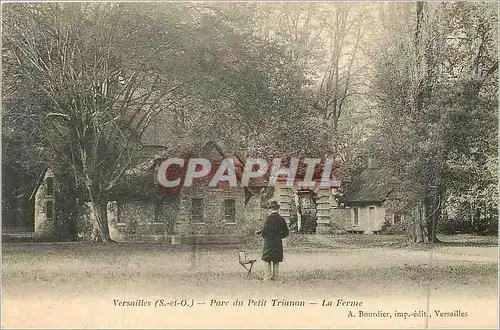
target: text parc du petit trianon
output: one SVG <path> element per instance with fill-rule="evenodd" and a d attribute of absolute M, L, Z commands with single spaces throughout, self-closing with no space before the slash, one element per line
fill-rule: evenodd
<path fill-rule="evenodd" d="M 259 299 L 252 298 L 248 299 L 235 299 L 231 300 L 211 299 L 208 301 L 198 301 L 196 302 L 192 299 L 168 300 L 170 299 L 158 299 L 155 301 L 140 299 L 126 301 L 124 300 L 114 299 L 113 303 L 115 307 L 186 307 L 190 308 L 196 305 L 206 305 L 213 308 L 246 307 L 275 307 L 279 308 L 292 307 L 304 307 L 308 306 L 312 307 L 345 308 L 347 313 L 347 317 L 356 318 L 400 318 L 404 319 L 419 318 L 429 318 L 436 317 L 441 318 L 468 317 L 468 312 L 460 310 L 434 310 L 429 313 L 424 310 L 397 310 L 385 311 L 379 310 L 375 311 L 366 309 L 365 303 L 361 300 L 329 299 L 322 299 L 321 302 L 316 302 L 301 300 L 288 300 L 275 298 L 267 299 Z"/>

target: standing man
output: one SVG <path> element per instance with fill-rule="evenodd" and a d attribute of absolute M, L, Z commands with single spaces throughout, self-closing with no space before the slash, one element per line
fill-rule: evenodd
<path fill-rule="evenodd" d="M 279 275 L 279 263 L 283 261 L 283 250 L 282 239 L 289 235 L 289 230 L 285 220 L 278 212 L 279 208 L 279 204 L 275 201 L 272 201 L 270 205 L 271 212 L 267 217 L 261 231 L 259 231 L 264 239 L 264 244 L 262 260 L 266 262 L 266 273 L 264 279 L 265 281 L 277 279 Z M 272 267 L 272 275 L 271 272 L 271 265 Z"/>

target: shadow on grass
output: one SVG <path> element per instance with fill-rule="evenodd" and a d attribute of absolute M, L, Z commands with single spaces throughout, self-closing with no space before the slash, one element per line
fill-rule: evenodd
<path fill-rule="evenodd" d="M 28 249 L 37 245 L 37 250 L 46 250 L 59 249 L 59 243 L 65 243 L 78 242 L 75 248 L 84 250 L 90 247 L 91 250 L 113 251 L 120 254 L 131 250 L 142 251 L 158 250 L 171 251 L 191 251 L 200 252 L 238 250 L 262 250 L 263 242 L 261 237 L 254 236 L 248 237 L 239 244 L 225 244 L 173 245 L 168 242 L 121 242 L 117 244 L 82 242 L 67 240 L 66 242 L 52 238 L 23 237 L 2 235 L 2 243 L 15 243 L 2 246 L 4 251 L 12 251 Z M 385 248 L 404 249 L 409 247 L 417 250 L 430 248 L 428 244 L 413 245 L 408 243 L 402 235 L 358 235 L 354 234 L 332 235 L 298 234 L 292 234 L 285 241 L 284 248 L 290 250 L 341 249 Z M 433 243 L 437 247 L 498 247 L 498 236 L 446 235 L 438 235 L 439 242 Z M 40 244 L 38 243 L 55 243 L 53 244 Z"/>
<path fill-rule="evenodd" d="M 461 235 L 452 235 L 450 236 L 440 236 L 438 242 L 434 243 L 437 246 L 462 247 L 498 247 L 498 236 L 483 236 Z"/>
<path fill-rule="evenodd" d="M 321 270 L 292 272 L 288 276 L 289 281 L 295 282 L 332 280 L 341 283 L 356 282 L 363 283 L 382 284 L 392 280 L 406 282 L 410 282 L 415 284 L 428 282 L 429 280 L 446 282 L 463 283 L 484 282 L 486 281 L 495 282 L 498 269 L 496 264 L 438 264 L 431 266 L 427 264 L 410 264 L 403 263 L 390 267 L 362 267 L 358 269 L 334 270 L 325 271 Z M 477 277 L 479 271 L 483 276 Z"/>
<path fill-rule="evenodd" d="M 495 247 L 499 245 L 497 243 L 479 242 L 441 242 L 443 241 L 435 243 L 435 246 L 441 246 L 460 247 Z"/>
<path fill-rule="evenodd" d="M 2 243 L 48 243 L 69 242 L 78 242 L 82 240 L 68 238 L 52 237 L 46 237 L 36 236 L 32 233 L 27 234 L 18 234 L 20 235 L 12 234 L 2 234 Z"/>

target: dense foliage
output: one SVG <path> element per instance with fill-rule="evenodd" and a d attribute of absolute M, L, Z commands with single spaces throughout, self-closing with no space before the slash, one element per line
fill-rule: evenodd
<path fill-rule="evenodd" d="M 436 228 L 450 231 L 448 223 L 469 222 L 469 231 L 493 233 L 498 221 L 497 131 L 498 19 L 495 5 L 486 3 L 328 4 L 128 3 L 47 3 L 39 4 L 6 4 L 3 8 L 3 110 L 3 217 L 12 225 L 32 216 L 33 196 L 39 177 L 47 166 L 53 168 L 57 180 L 68 183 L 58 191 L 64 203 L 57 203 L 66 229 L 75 231 L 74 222 L 88 201 L 98 217 L 92 227 L 96 240 L 109 240 L 105 208 L 110 194 L 130 171 L 160 153 L 173 153 L 199 149 L 208 141 L 218 141 L 226 151 L 254 157 L 288 156 L 336 157 L 339 176 L 348 184 L 361 173 L 369 156 L 375 155 L 384 172 L 384 184 L 391 192 L 385 205 L 392 211 L 408 215 L 414 226 L 406 230 L 413 235 L 434 237 Z"/>

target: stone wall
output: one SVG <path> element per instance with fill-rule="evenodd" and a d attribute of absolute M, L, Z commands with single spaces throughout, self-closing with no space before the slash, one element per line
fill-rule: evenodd
<path fill-rule="evenodd" d="M 295 209 L 295 205 L 294 194 L 291 188 L 286 186 L 283 184 L 277 184 L 276 189 L 275 187 L 274 195 L 272 199 L 278 202 L 280 206 L 279 213 L 285 220 L 289 226 L 290 225 L 290 221 Z"/>
<path fill-rule="evenodd" d="M 120 232 L 126 235 L 162 235 L 166 234 L 165 222 L 160 222 L 156 219 L 158 210 L 157 208 L 161 205 L 161 201 L 154 200 L 140 200 L 118 201 L 118 215 L 119 223 L 118 227 L 121 227 Z"/>
<path fill-rule="evenodd" d="M 129 198 L 108 202 L 108 221 L 111 238 L 117 241 L 171 241 L 173 235 L 193 236 L 200 235 L 220 237 L 229 242 L 233 242 L 233 237 L 252 234 L 261 227 L 263 217 L 261 205 L 261 197 L 259 193 L 254 194 L 245 207 L 245 192 L 243 188 L 229 187 L 219 188 L 197 187 L 189 187 L 182 190 L 179 196 L 155 196 L 151 198 L 133 199 Z M 54 236 L 55 226 L 55 197 L 47 194 L 46 177 L 52 177 L 52 172 L 47 172 L 45 178 L 36 193 L 35 210 L 35 231 L 38 236 Z M 203 221 L 193 222 L 191 214 L 192 198 L 201 198 L 203 202 Z M 225 202 L 228 198 L 234 200 L 235 214 L 234 221 L 230 221 L 225 215 Z M 85 213 L 79 221 L 82 226 L 92 228 L 93 215 L 88 206 Z M 52 218 L 47 218 L 47 201 L 52 202 L 53 212 Z M 198 237 L 189 239 L 189 241 L 199 241 L 203 238 Z M 83 238 L 87 238 L 83 232 L 79 234 Z"/>
<path fill-rule="evenodd" d="M 331 193 L 329 189 L 320 189 L 317 193 L 316 205 L 317 209 L 317 221 L 316 234 L 329 234 L 331 231 L 331 223 L 332 219 L 331 212 Z"/>
<path fill-rule="evenodd" d="M 245 207 L 244 203 L 245 195 L 243 188 L 215 188 L 191 187 L 183 190 L 178 199 L 172 199 L 120 201 L 117 204 L 117 216 L 113 217 L 108 210 L 108 216 L 110 220 L 110 231 L 124 241 L 175 241 L 179 244 L 194 242 L 230 241 L 236 237 L 243 237 L 247 235 L 253 235 L 256 229 L 260 229 L 268 210 L 262 208 L 260 195 L 254 195 Z M 320 190 L 317 195 L 318 228 L 316 234 L 337 234 L 354 231 L 369 233 L 380 230 L 386 217 L 385 209 L 378 206 L 370 213 L 374 218 L 367 222 L 369 207 L 358 207 L 359 217 L 358 225 L 354 227 L 353 218 L 353 207 L 339 207 L 331 201 L 332 197 L 325 191 Z M 290 211 L 293 207 L 293 196 L 291 190 L 281 188 L 276 190 L 275 197 L 283 208 L 279 211 L 286 219 L 290 219 Z M 193 197 L 203 199 L 203 221 L 194 222 L 191 217 L 192 201 Z M 224 215 L 224 203 L 225 199 L 233 199 L 235 203 L 235 222 L 228 222 Z"/>
<path fill-rule="evenodd" d="M 262 207 L 262 201 L 261 197 L 262 197 L 260 193 L 254 193 L 254 194 L 245 207 L 244 205 L 244 219 L 243 228 L 244 234 L 249 235 L 254 235 L 255 231 L 256 230 L 261 228 L 263 224 L 263 220 L 265 219 L 263 212 L 267 210 Z"/>
<path fill-rule="evenodd" d="M 161 196 L 157 198 L 145 199 L 127 199 L 111 202 L 116 204 L 116 216 L 111 216 L 112 212 L 110 212 L 108 203 L 108 217 L 109 223 L 117 235 L 122 236 L 124 241 L 142 241 L 146 237 L 151 237 L 169 235 L 173 234 L 173 228 L 177 214 L 178 202 L 176 197 L 166 196 Z M 157 240 L 156 238 L 151 240 Z"/>
<path fill-rule="evenodd" d="M 245 207 L 245 193 L 243 189 L 230 187 L 224 188 L 190 187 L 182 190 L 178 197 L 160 196 L 156 199 L 132 200 L 117 201 L 117 218 L 110 223 L 116 230 L 116 234 L 128 241 L 151 240 L 170 240 L 170 236 L 217 235 L 246 235 L 253 234 L 256 229 L 261 227 L 261 218 L 260 196 L 256 193 Z M 202 220 L 192 219 L 192 202 L 194 198 L 203 199 Z M 234 200 L 235 212 L 234 221 L 225 216 L 225 200 Z"/>
<path fill-rule="evenodd" d="M 259 196 L 253 196 L 248 205 L 244 205 L 245 197 L 244 189 L 232 187 L 222 188 L 193 187 L 183 189 L 181 196 L 179 211 L 175 224 L 174 234 L 179 235 L 213 235 L 236 234 L 248 234 L 254 230 L 260 220 L 260 200 Z M 193 198 L 199 198 L 203 200 L 203 220 L 194 222 L 191 216 L 192 202 Z M 235 206 L 235 217 L 233 221 L 225 216 L 225 200 L 234 200 Z"/>

